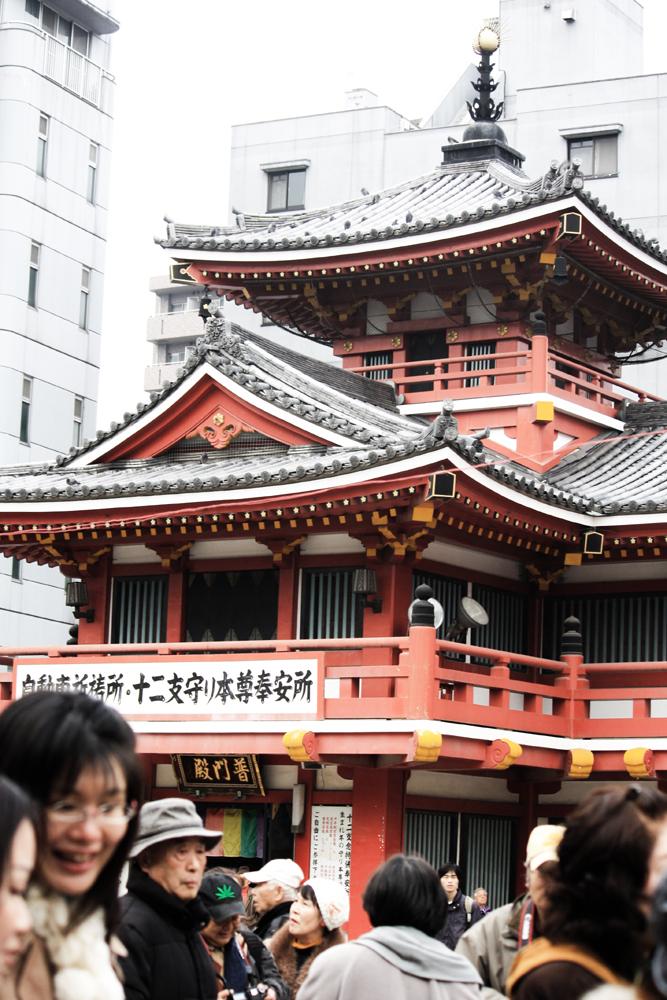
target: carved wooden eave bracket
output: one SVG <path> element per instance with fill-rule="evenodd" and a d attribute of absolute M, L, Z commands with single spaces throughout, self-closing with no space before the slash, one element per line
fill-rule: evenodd
<path fill-rule="evenodd" d="M 442 735 L 434 731 L 425 729 L 415 731 L 410 739 L 409 749 L 404 758 L 404 763 L 427 764 L 432 764 L 436 763 L 440 755 L 443 741 Z"/>
<path fill-rule="evenodd" d="M 314 733 L 310 731 L 295 729 L 285 733 L 282 738 L 282 742 L 291 760 L 295 763 L 318 762 L 320 759 L 317 744 L 317 739 Z"/>
<path fill-rule="evenodd" d="M 305 540 L 307 536 L 304 534 L 288 539 L 270 539 L 262 540 L 264 544 L 270 549 L 273 555 L 273 564 L 279 565 L 296 551 Z"/>
<path fill-rule="evenodd" d="M 146 547 L 155 552 L 159 557 L 163 568 L 175 568 L 191 548 L 193 542 L 187 542 L 177 546 L 173 545 L 164 545 L 146 542 Z"/>
<path fill-rule="evenodd" d="M 45 544 L 44 549 L 66 575 L 85 574 L 103 557 L 112 551 L 111 546 L 105 546 L 93 552 L 73 552 L 70 548 L 51 544 Z"/>

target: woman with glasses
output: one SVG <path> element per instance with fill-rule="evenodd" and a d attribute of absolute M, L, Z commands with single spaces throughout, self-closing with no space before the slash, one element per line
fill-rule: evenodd
<path fill-rule="evenodd" d="M 26 1000 L 123 1000 L 124 992 L 116 971 L 114 930 L 120 873 L 134 836 L 142 773 L 135 753 L 133 732 L 121 716 L 102 702 L 77 692 L 37 692 L 18 699 L 0 715 L 0 769 L 33 797 L 42 813 L 35 878 L 27 897 L 36 937 L 16 975 L 15 997 Z"/>

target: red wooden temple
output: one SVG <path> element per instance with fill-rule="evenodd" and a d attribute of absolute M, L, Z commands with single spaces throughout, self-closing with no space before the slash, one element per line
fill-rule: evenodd
<path fill-rule="evenodd" d="M 77 646 L 3 650 L 2 699 L 36 688 L 63 685 L 90 691 L 124 711 L 138 733 L 149 796 L 188 793 L 226 824 L 228 852 L 240 863 L 292 851 L 305 870 L 349 876 L 353 892 L 352 934 L 365 927 L 358 896 L 368 875 L 382 859 L 406 845 L 438 863 L 455 854 L 498 905 L 519 888 L 526 835 L 539 818 L 561 819 L 593 781 L 663 780 L 667 772 L 667 404 L 618 379 L 619 362 L 661 342 L 667 322 L 667 255 L 586 193 L 576 165 L 564 164 L 531 182 L 497 127 L 477 126 L 463 142 L 444 148 L 442 165 L 430 176 L 326 210 L 237 219 L 235 228 L 169 225 L 165 244 L 181 280 L 204 283 L 280 325 L 331 344 L 343 367 L 324 364 L 214 316 L 179 377 L 121 422 L 52 465 L 0 469 L 0 544 L 4 555 L 58 567 L 75 585 L 67 591 L 80 621 Z M 460 615 L 462 598 L 484 607 L 487 626 Z M 443 609 L 435 626 L 429 592 Z"/>

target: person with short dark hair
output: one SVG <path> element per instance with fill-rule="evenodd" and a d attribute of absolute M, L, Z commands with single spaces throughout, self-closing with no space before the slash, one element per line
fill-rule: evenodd
<path fill-rule="evenodd" d="M 213 1000 L 218 992 L 214 967 L 200 933 L 209 920 L 210 915 L 198 897 L 206 862 L 206 851 L 215 848 L 222 832 L 206 829 L 192 802 L 185 799 L 167 798 L 146 803 L 141 810 L 138 837 L 130 852 L 132 862 L 127 884 L 127 893 L 121 900 L 122 916 L 119 935 L 128 953 L 121 961 L 127 1000 Z"/>
<path fill-rule="evenodd" d="M 484 914 L 476 902 L 464 893 L 462 868 L 457 864 L 450 861 L 441 866 L 438 870 L 438 875 L 442 889 L 445 894 L 447 902 L 446 917 L 436 936 L 441 941 L 451 949 L 455 949 L 458 941 L 467 929 L 483 918 Z"/>
<path fill-rule="evenodd" d="M 363 905 L 374 929 L 351 942 L 316 957 L 297 1000 L 412 1000 L 477 1000 L 481 979 L 468 960 L 444 947 L 434 937 L 444 921 L 447 903 L 435 871 L 424 859 L 414 856 L 396 855 L 383 864 L 371 877 L 363 896 Z"/>
<path fill-rule="evenodd" d="M 655 789 L 634 785 L 627 789 L 610 786 L 595 789 L 569 816 L 558 853 L 558 865 L 548 887 L 546 903 L 541 912 L 543 937 L 519 951 L 507 981 L 507 991 L 514 1000 L 577 1000 L 599 983 L 626 985 L 633 981 L 642 964 L 645 955 L 647 922 L 642 905 L 656 833 L 656 820 L 667 815 L 667 797 Z"/>
<path fill-rule="evenodd" d="M 118 902 L 118 883 L 137 825 L 136 817 L 144 776 L 135 752 L 134 734 L 124 718 L 101 701 L 79 692 L 38 691 L 17 699 L 0 714 L 0 770 L 34 798 L 42 814 L 36 875 L 27 895 L 35 931 L 32 943 L 16 974 L 15 993 L 23 1000 L 123 1000 L 123 989 L 117 971 L 117 942 L 114 937 Z"/>
<path fill-rule="evenodd" d="M 0 814 L 2 818 L 0 825 L 0 984 L 4 983 L 13 970 L 28 945 L 32 922 L 25 896 L 36 858 L 36 832 L 35 825 L 36 811 L 30 799 L 12 782 L 0 775 Z"/>
<path fill-rule="evenodd" d="M 320 955 L 343 944 L 346 940 L 341 928 L 349 916 L 349 896 L 343 886 L 333 880 L 321 877 L 313 877 L 301 885 L 291 907 L 288 920 L 270 940 L 269 946 L 281 976 L 288 986 L 290 1000 L 301 996 L 303 984 L 315 959 Z"/>
<path fill-rule="evenodd" d="M 219 1000 L 225 997 L 226 993 L 244 992 L 251 988 L 259 988 L 263 993 L 264 1000 L 287 1000 L 287 988 L 279 974 L 272 956 L 261 939 L 240 923 L 245 914 L 241 886 L 236 877 L 220 868 L 209 869 L 203 879 L 199 898 L 209 912 L 210 920 L 201 932 L 214 965 L 220 990 Z"/>

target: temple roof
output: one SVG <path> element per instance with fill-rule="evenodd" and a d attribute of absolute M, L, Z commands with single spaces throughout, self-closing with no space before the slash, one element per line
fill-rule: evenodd
<path fill-rule="evenodd" d="M 584 180 L 577 161 L 559 164 L 555 161 L 544 176 L 531 180 L 520 170 L 500 161 L 490 160 L 485 162 L 469 162 L 441 167 L 432 173 L 388 189 L 324 209 L 286 214 L 248 215 L 237 213 L 236 227 L 167 223 L 167 238 L 158 242 L 169 251 L 212 252 L 220 256 L 256 253 L 277 255 L 282 251 L 351 247 L 451 230 L 477 222 L 483 226 L 490 220 L 574 195 L 621 236 L 657 260 L 667 263 L 667 253 L 640 231 L 626 224 L 595 197 L 583 190 Z"/>
<path fill-rule="evenodd" d="M 539 475 L 483 446 L 484 431 L 472 436 L 459 433 L 452 400 L 445 401 L 441 415 L 431 423 L 399 413 L 390 387 L 301 355 L 212 317 L 194 353 L 177 378 L 122 423 L 53 464 L 0 468 L 0 505 L 9 512 L 15 503 L 47 507 L 86 500 L 86 505 L 115 507 L 133 498 L 148 498 L 140 503 L 165 504 L 187 494 L 190 502 L 222 494 L 232 501 L 338 489 L 397 476 L 422 476 L 430 469 L 456 466 L 494 489 L 493 482 L 526 495 L 556 512 L 560 509 L 589 515 L 640 514 L 667 510 L 667 402 L 647 402 L 627 405 L 625 429 L 608 433 L 578 447 L 547 473 Z M 257 409 L 272 407 L 286 423 L 297 421 L 312 433 L 291 446 L 264 433 L 251 435 L 253 445 L 244 447 L 240 440 L 218 450 L 199 437 L 180 452 L 178 444 L 146 457 L 106 459 L 123 437 L 131 441 L 136 427 L 159 423 L 172 396 L 186 395 L 211 373 L 223 375 L 226 384 L 251 401 L 255 396 Z"/>
<path fill-rule="evenodd" d="M 514 463 L 490 463 L 485 471 L 494 478 L 546 502 L 605 515 L 667 512 L 667 403 L 648 401 L 627 405 L 625 426 L 621 432 L 608 433 L 581 445 L 544 475 L 534 475 Z"/>
<path fill-rule="evenodd" d="M 174 378 L 150 396 L 150 402 L 140 402 L 135 411 L 126 413 L 122 422 L 112 422 L 108 430 L 99 430 L 95 438 L 56 460 L 56 465 L 67 465 L 85 455 L 146 419 L 156 407 L 168 401 L 202 365 L 207 364 L 238 386 L 248 390 L 261 401 L 284 411 L 286 419 L 301 417 L 318 428 L 360 443 L 383 444 L 388 440 L 414 436 L 414 428 L 423 429 L 423 422 L 402 416 L 399 412 L 393 388 L 386 383 L 372 380 L 290 349 L 221 319 L 212 318 L 208 322 L 207 334 L 198 341 L 193 352 Z"/>

